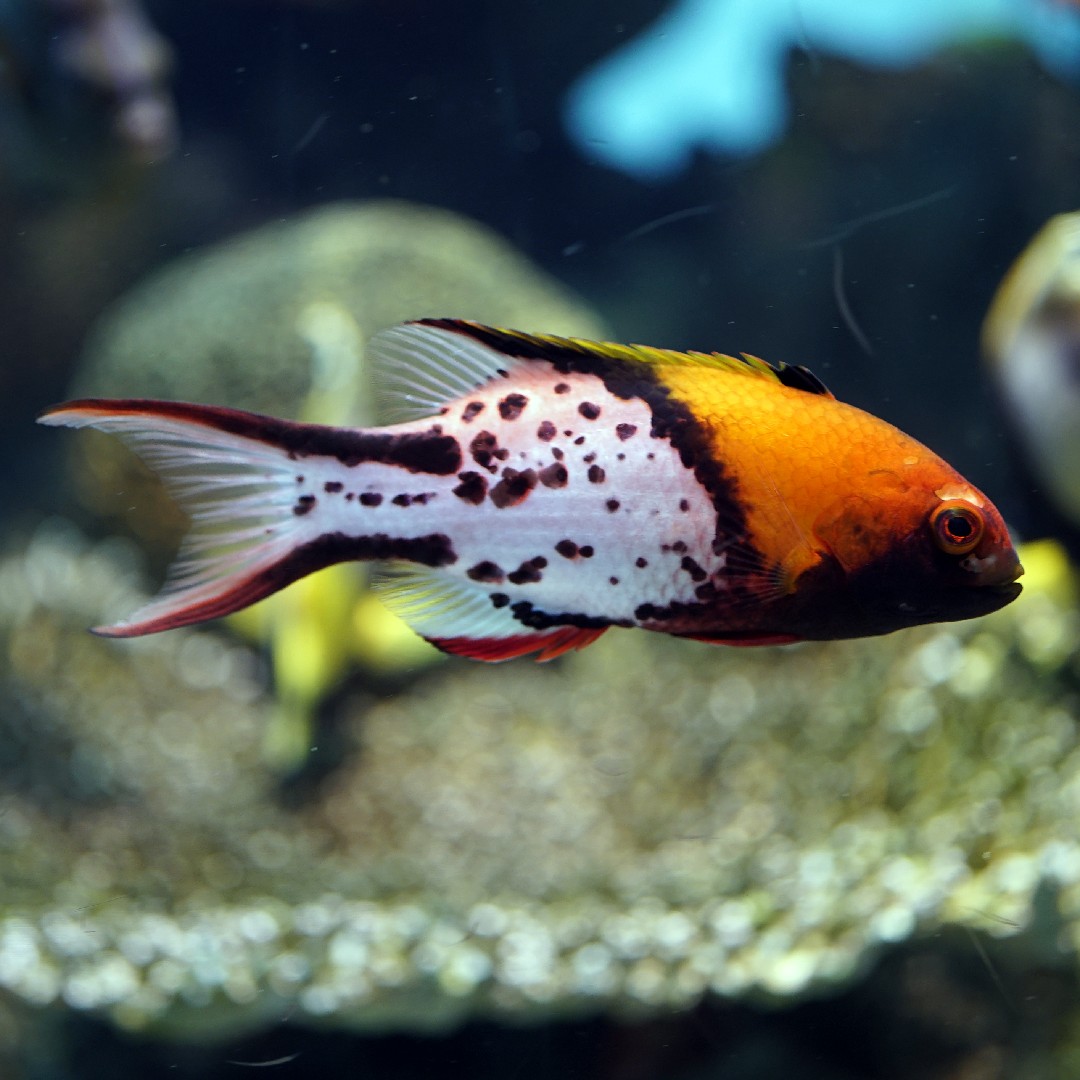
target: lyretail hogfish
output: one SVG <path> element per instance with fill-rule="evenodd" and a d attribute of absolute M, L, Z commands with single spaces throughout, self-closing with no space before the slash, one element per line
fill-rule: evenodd
<path fill-rule="evenodd" d="M 542 660 L 590 643 L 609 626 L 636 627 L 720 643 L 750 645 L 874 635 L 917 624 L 966 618 L 995 611 L 1019 595 L 1021 567 L 996 507 L 944 461 L 888 423 L 836 400 L 807 369 L 735 357 L 533 335 L 446 318 L 402 325 L 375 336 L 370 349 L 400 423 L 376 429 L 350 429 L 300 423 L 219 407 L 149 400 L 80 400 L 48 409 L 40 422 L 116 433 L 157 471 L 191 518 L 191 527 L 161 593 L 129 619 L 97 630 L 110 637 L 143 635 L 227 615 L 329 564 L 347 560 L 389 560 L 385 597 L 421 634 L 448 652 L 491 661 L 537 652 Z"/>

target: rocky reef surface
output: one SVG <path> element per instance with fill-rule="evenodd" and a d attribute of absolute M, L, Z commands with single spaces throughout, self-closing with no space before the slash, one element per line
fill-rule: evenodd
<path fill-rule="evenodd" d="M 998 938 L 1024 933 L 1025 947 L 1063 958 L 1080 943 L 1080 756 L 1075 723 L 1079 621 L 1063 577 L 986 620 L 903 632 L 884 639 L 772 649 L 723 649 L 615 630 L 591 648 L 550 665 L 447 663 L 398 694 L 345 693 L 335 710 L 340 760 L 309 792 L 287 798 L 259 756 L 260 727 L 272 708 L 255 654 L 219 628 L 174 632 L 126 644 L 96 639 L 83 629 L 138 602 L 132 551 L 115 541 L 93 544 L 63 522 L 50 523 L 0 565 L 0 877 L 0 985 L 10 1006 L 90 1010 L 126 1027 L 203 1038 L 257 1028 L 281 1017 L 364 1030 L 426 1029 L 485 1014 L 522 1017 L 682 1007 L 707 995 L 788 1000 L 852 979 L 879 947 L 958 925 Z"/>

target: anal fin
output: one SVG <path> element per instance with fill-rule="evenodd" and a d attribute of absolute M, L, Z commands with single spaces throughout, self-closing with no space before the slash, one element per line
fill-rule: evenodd
<path fill-rule="evenodd" d="M 374 586 L 387 606 L 415 631 L 444 652 L 487 662 L 495 662 L 536 653 L 538 661 L 548 661 L 568 651 L 583 648 L 598 638 L 608 628 L 560 625 L 544 629 L 531 629 L 518 621 L 509 605 L 494 606 L 491 592 L 479 585 L 452 577 L 438 570 L 410 564 L 396 564 L 376 576 Z"/>
<path fill-rule="evenodd" d="M 462 637 L 441 639 L 432 637 L 427 639 L 438 648 L 448 653 L 488 662 L 497 662 L 536 653 L 536 662 L 547 662 L 569 651 L 584 648 L 601 636 L 607 628 L 584 628 L 565 626 L 549 631 L 537 632 L 502 638 L 478 638 Z"/>

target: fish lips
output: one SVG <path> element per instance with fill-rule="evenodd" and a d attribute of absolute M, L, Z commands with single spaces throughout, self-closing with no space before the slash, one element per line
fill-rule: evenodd
<path fill-rule="evenodd" d="M 1019 582 L 1014 581 L 1008 583 L 993 585 L 967 586 L 954 586 L 943 591 L 940 604 L 935 606 L 933 621 L 958 621 L 990 614 L 1004 607 L 1016 599 L 1022 591 L 1023 587 Z M 917 617 L 918 613 L 914 611 L 911 613 Z"/>

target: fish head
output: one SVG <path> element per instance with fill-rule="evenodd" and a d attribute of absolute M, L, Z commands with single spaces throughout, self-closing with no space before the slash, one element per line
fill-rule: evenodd
<path fill-rule="evenodd" d="M 843 497 L 820 514 L 813 535 L 822 548 L 822 562 L 815 576 L 835 590 L 830 615 L 822 620 L 823 633 L 812 636 L 849 637 L 886 633 L 908 626 L 967 619 L 996 611 L 1020 595 L 1023 569 L 1000 513 L 988 498 L 957 475 L 943 477 L 939 472 L 920 483 L 892 474 L 884 475 L 872 491 Z"/>

